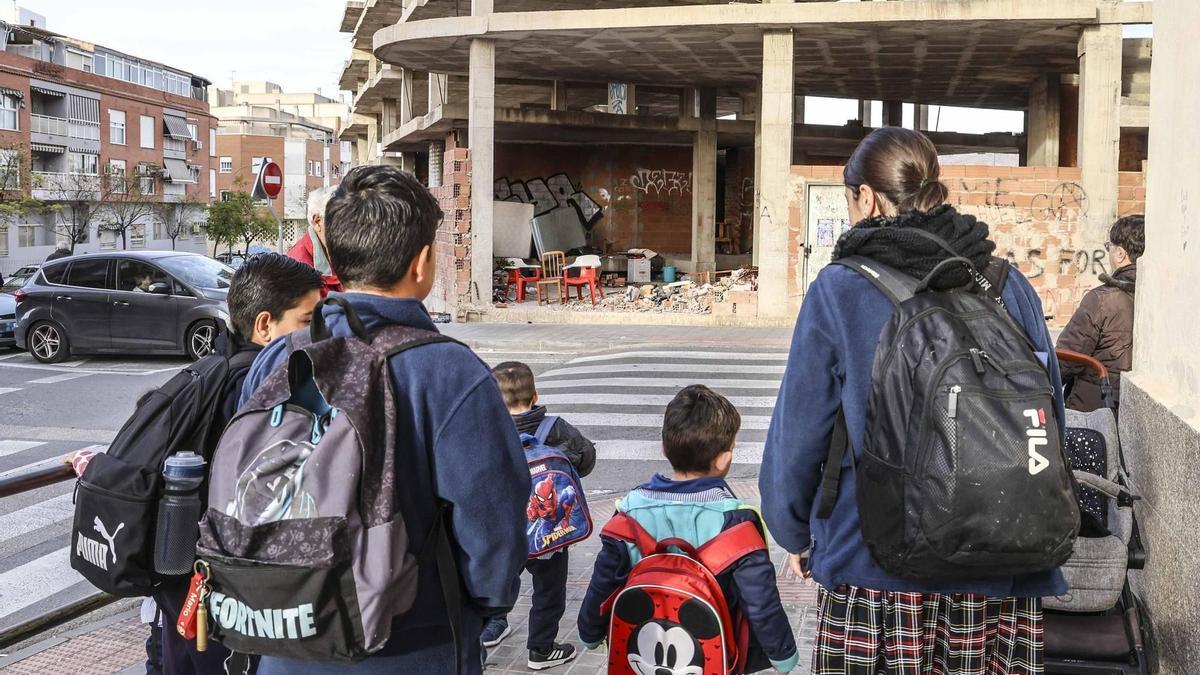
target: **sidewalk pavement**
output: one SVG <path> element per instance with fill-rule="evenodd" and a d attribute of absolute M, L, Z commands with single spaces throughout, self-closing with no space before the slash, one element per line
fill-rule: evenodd
<path fill-rule="evenodd" d="M 127 675 L 144 672 L 144 644 L 148 631 L 134 610 L 104 619 L 43 641 L 0 659 L 0 672 L 13 675 L 82 674 L 94 675 L 116 673 Z M 525 646 L 531 589 L 530 579 L 525 574 L 521 595 L 509 618 L 514 633 L 488 652 L 486 673 L 506 674 L 542 672 L 563 675 L 588 675 L 605 672 L 607 654 L 603 651 L 582 651 L 573 662 L 546 671 L 530 671 L 526 666 L 528 653 Z M 796 635 L 800 653 L 798 673 L 808 672 L 816 625 L 816 586 L 795 578 L 786 566 L 785 553 L 772 541 L 771 555 L 776 564 L 781 596 Z M 600 548 L 599 536 L 595 536 L 572 548 L 568 581 L 568 606 L 560 625 L 559 640 L 579 646 L 575 622 L 589 579 L 594 559 Z M 598 528 L 612 516 L 616 499 L 611 497 L 588 504 Z M 758 504 L 759 498 L 756 480 L 731 481 L 734 492 L 751 503 Z"/>
<path fill-rule="evenodd" d="M 727 348 L 741 347 L 788 350 L 793 330 L 789 327 L 715 327 L 628 325 L 590 325 L 470 323 L 455 323 L 438 325 L 443 333 L 467 344 L 475 349 L 483 348 L 522 351 L 569 350 L 582 352 L 645 345 L 661 345 L 679 348 L 694 347 Z"/>

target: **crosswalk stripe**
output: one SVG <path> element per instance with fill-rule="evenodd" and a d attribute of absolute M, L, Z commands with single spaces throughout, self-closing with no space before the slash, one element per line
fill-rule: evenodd
<path fill-rule="evenodd" d="M 546 405 L 618 405 L 667 406 L 674 397 L 670 395 L 579 393 L 553 394 L 539 395 L 538 403 Z M 727 399 L 737 408 L 773 408 L 776 401 L 775 396 L 731 396 Z"/>
<path fill-rule="evenodd" d="M 22 391 L 22 388 L 18 388 L 0 387 L 0 395 Z"/>
<path fill-rule="evenodd" d="M 63 547 L 50 553 L 0 574 L 0 620 L 39 601 L 84 580 L 70 565 L 69 547 Z"/>
<path fill-rule="evenodd" d="M 631 427 L 662 428 L 663 414 L 622 413 L 618 414 L 608 413 L 572 413 L 569 418 L 571 424 L 578 427 L 611 427 L 626 428 Z M 742 416 L 742 429 L 767 429 L 770 421 L 770 416 Z"/>
<path fill-rule="evenodd" d="M 661 441 L 608 440 L 595 442 L 598 459 L 607 460 L 663 460 Z M 760 464 L 762 459 L 764 443 L 758 442 L 737 442 L 734 451 L 734 464 Z"/>
<path fill-rule="evenodd" d="M 779 390 L 779 381 L 775 379 L 728 379 L 696 376 L 698 377 L 670 377 L 656 378 L 622 377 L 559 380 L 545 380 L 538 378 L 536 385 L 538 391 L 556 389 L 586 389 L 605 386 L 633 388 L 659 388 L 678 389 L 694 384 L 703 384 L 719 391 L 734 389 L 765 389 L 775 391 Z M 631 395 L 631 400 L 638 400 Z"/>
<path fill-rule="evenodd" d="M 0 440 L 0 457 L 7 456 L 45 445 L 45 443 L 40 441 L 8 440 Z"/>
<path fill-rule="evenodd" d="M 541 377 L 548 377 L 572 375 L 662 373 L 693 373 L 699 371 L 707 373 L 775 374 L 783 374 L 785 366 L 727 364 L 642 363 L 641 363 L 621 364 L 556 368 L 546 373 Z"/>
<path fill-rule="evenodd" d="M 77 379 L 88 376 L 91 373 L 65 373 L 67 374 L 56 375 L 29 381 L 28 384 L 53 384 Z"/>
<path fill-rule="evenodd" d="M 629 351 L 589 356 L 571 359 L 570 364 L 589 363 L 634 358 L 715 360 L 722 361 L 771 361 L 786 362 L 789 355 L 785 352 L 723 352 L 701 351 Z"/>
<path fill-rule="evenodd" d="M 0 544 L 42 527 L 66 520 L 73 516 L 73 493 L 67 493 L 31 505 L 0 517 Z"/>

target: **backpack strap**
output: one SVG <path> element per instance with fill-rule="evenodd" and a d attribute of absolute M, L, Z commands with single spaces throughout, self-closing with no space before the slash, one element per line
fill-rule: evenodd
<path fill-rule="evenodd" d="M 989 262 L 989 264 L 983 271 L 983 275 L 991 285 L 984 291 L 994 300 L 1003 306 L 1004 304 L 1002 297 L 1003 291 L 1006 286 L 1012 266 L 1006 259 L 994 255 Z"/>
<path fill-rule="evenodd" d="M 843 460 L 849 448 L 847 427 L 843 409 L 839 407 L 832 434 L 828 455 L 824 466 L 817 512 L 817 518 L 827 519 L 831 516 L 837 500 L 840 486 L 840 480 Z"/>
<path fill-rule="evenodd" d="M 433 525 L 419 557 L 419 565 L 435 564 L 449 621 L 454 652 L 455 668 L 453 672 L 457 675 L 462 673 L 462 649 L 463 631 L 461 582 L 448 531 L 451 506 L 447 503 L 440 503 L 436 512 Z"/>
<path fill-rule="evenodd" d="M 601 535 L 636 546 L 643 557 L 652 555 L 657 551 L 659 542 L 639 523 L 626 513 L 617 512 L 609 521 L 601 531 Z"/>
<path fill-rule="evenodd" d="M 371 338 L 365 326 L 350 302 L 344 296 L 330 296 L 322 300 L 314 310 L 310 330 L 311 339 L 313 343 L 331 338 L 332 334 L 327 325 L 323 312 L 324 307 L 328 305 L 337 305 L 342 308 L 348 323 L 354 335 L 365 342 L 370 342 Z"/>
<path fill-rule="evenodd" d="M 886 265 L 862 256 L 850 256 L 833 261 L 858 273 L 870 282 L 897 306 L 916 295 L 917 280 Z"/>
<path fill-rule="evenodd" d="M 555 416 L 546 415 L 540 423 L 534 435 L 539 444 L 546 444 L 548 437 L 559 418 Z"/>
<path fill-rule="evenodd" d="M 766 550 L 766 545 L 761 532 L 753 521 L 744 521 L 733 527 L 723 531 L 695 551 L 696 558 L 715 576 L 720 575 L 735 563 L 750 554 L 760 550 Z"/>

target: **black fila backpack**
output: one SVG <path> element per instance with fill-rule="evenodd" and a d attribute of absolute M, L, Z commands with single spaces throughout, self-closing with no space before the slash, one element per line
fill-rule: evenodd
<path fill-rule="evenodd" d="M 880 336 L 874 360 L 861 460 L 848 451 L 844 417 L 839 412 L 825 469 L 818 517 L 829 518 L 834 508 L 844 459 L 854 468 L 862 535 L 877 564 L 894 575 L 915 580 L 973 579 L 1033 573 L 1056 568 L 1070 557 L 1080 521 L 1070 468 L 1063 453 L 1051 381 L 1023 329 L 1010 316 L 999 295 L 1008 269 L 1006 261 L 994 258 L 986 277 L 956 253 L 920 281 L 865 257 L 852 257 L 834 261 L 864 276 L 893 302 L 895 309 Z M 975 290 L 934 291 L 929 281 L 956 265 L 967 265 L 976 279 Z"/>

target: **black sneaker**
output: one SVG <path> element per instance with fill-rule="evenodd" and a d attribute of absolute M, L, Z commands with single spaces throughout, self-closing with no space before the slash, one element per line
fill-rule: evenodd
<path fill-rule="evenodd" d="M 547 651 L 530 650 L 527 667 L 532 670 L 541 670 L 559 666 L 572 660 L 576 655 L 576 649 L 573 645 L 556 643 Z"/>
<path fill-rule="evenodd" d="M 494 647 L 511 634 L 512 630 L 506 619 L 491 619 L 485 626 L 481 635 L 481 641 L 483 646 L 487 648 Z"/>

